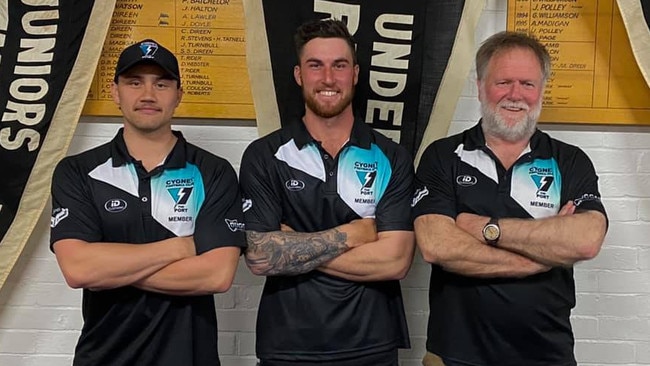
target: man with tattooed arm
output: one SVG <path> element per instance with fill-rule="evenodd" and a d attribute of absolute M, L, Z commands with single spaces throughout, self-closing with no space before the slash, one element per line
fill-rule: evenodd
<path fill-rule="evenodd" d="M 240 182 L 243 194 L 248 244 L 246 263 L 254 274 L 267 276 L 258 312 L 256 348 L 262 366 L 312 365 L 363 366 L 397 366 L 397 348 L 409 348 L 409 342 L 399 282 L 406 275 L 413 257 L 414 245 L 410 207 L 413 189 L 412 159 L 404 149 L 354 117 L 351 103 L 359 72 L 353 40 L 344 23 L 336 20 L 318 20 L 305 23 L 296 31 L 295 42 L 299 62 L 294 69 L 295 80 L 302 90 L 306 110 L 304 116 L 281 129 L 252 143 L 244 153 L 240 171 Z"/>

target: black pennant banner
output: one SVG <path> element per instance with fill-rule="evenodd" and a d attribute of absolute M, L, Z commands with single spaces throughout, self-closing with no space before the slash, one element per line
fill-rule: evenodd
<path fill-rule="evenodd" d="M 356 41 L 360 72 L 354 100 L 354 112 L 373 127 L 399 142 L 415 156 L 423 142 L 427 142 L 427 129 L 435 104 L 455 105 L 472 63 L 474 31 L 485 1 L 441 0 L 414 0 L 398 2 L 390 0 L 324 1 L 316 0 L 265 0 L 259 1 L 245 0 L 248 61 L 259 132 L 263 135 L 303 115 L 304 107 L 300 91 L 293 78 L 293 67 L 297 62 L 293 44 L 293 35 L 297 27 L 306 20 L 317 18 L 337 18 L 345 22 Z M 468 49 L 469 60 L 456 58 L 460 63 L 453 65 L 449 62 L 458 49 Z M 444 126 L 445 133 L 451 118 L 450 114 L 447 119 L 434 122 Z M 451 86 L 453 90 L 445 92 L 441 85 Z M 451 66 L 456 68 L 453 75 L 449 75 Z"/>
<path fill-rule="evenodd" d="M 12 0 L 0 2 L 0 103 L 2 107 L 2 121 L 0 125 L 0 168 L 3 177 L 0 181 L 0 287 L 2 286 L 21 252 L 47 202 L 52 171 L 55 165 L 65 154 L 83 107 L 111 18 L 115 0 L 68 0 L 64 1 L 46 0 Z"/>

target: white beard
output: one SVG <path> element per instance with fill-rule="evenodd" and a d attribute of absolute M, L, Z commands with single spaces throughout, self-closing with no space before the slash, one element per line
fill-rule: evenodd
<path fill-rule="evenodd" d="M 492 136 L 511 142 L 516 142 L 529 139 L 535 131 L 537 122 L 541 112 L 541 98 L 537 105 L 532 108 L 522 102 L 515 102 L 503 101 L 497 104 L 493 110 L 486 102 L 481 102 L 482 126 L 484 134 Z M 502 107 L 519 108 L 526 110 L 527 114 L 510 126 L 499 112 Z"/>

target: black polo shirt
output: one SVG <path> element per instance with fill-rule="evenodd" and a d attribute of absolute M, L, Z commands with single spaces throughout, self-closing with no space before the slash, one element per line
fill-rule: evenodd
<path fill-rule="evenodd" d="M 251 143 L 244 153 L 240 171 L 240 182 L 245 201 L 244 209 L 247 229 L 260 232 L 279 230 L 281 222 L 300 232 L 315 232 L 332 228 L 359 218 L 375 217 L 378 231 L 411 230 L 410 207 L 413 189 L 413 172 L 412 161 L 405 149 L 373 130 L 361 121 L 355 121 L 350 139 L 336 156 L 330 156 L 309 134 L 301 121 L 296 121 L 289 126 Z M 399 282 L 391 281 L 357 283 L 315 271 L 296 276 L 269 276 L 266 281 L 259 309 L 257 325 L 257 354 L 259 358 L 298 361 L 321 361 L 363 356 L 369 354 L 409 346 L 408 335 Z"/>
<path fill-rule="evenodd" d="M 439 266 L 433 265 L 430 282 L 430 315 L 428 329 L 427 349 L 445 358 L 466 364 L 479 366 L 498 365 L 526 366 L 545 365 L 575 365 L 573 350 L 574 341 L 569 319 L 571 310 L 575 305 L 575 291 L 572 268 L 556 267 L 547 272 L 519 279 L 515 278 L 482 279 L 462 276 L 442 270 Z M 605 214 L 598 189 L 597 178 L 592 163 L 582 150 L 557 140 L 538 130 L 532 136 L 529 147 L 509 170 L 505 169 L 486 146 L 483 133 L 479 124 L 461 133 L 436 141 L 424 151 L 416 177 L 416 194 L 414 200 L 414 215 L 439 214 L 455 217 L 464 212 L 499 218 L 540 218 L 556 215 L 566 202 L 573 199 L 579 210 L 596 210 Z"/>
<path fill-rule="evenodd" d="M 236 174 L 227 161 L 186 142 L 180 132 L 174 132 L 179 139 L 164 164 L 147 173 L 141 163 L 129 156 L 121 129 L 111 142 L 78 155 L 62 159 L 55 171 L 52 186 L 51 245 L 61 239 L 73 238 L 89 242 L 148 243 L 179 236 L 193 236 L 198 254 L 220 247 L 231 246 L 245 247 L 245 238 L 241 229 L 243 218 Z M 109 290 L 97 291 L 83 290 L 83 311 L 84 325 L 75 352 L 74 365 L 170 365 L 218 365 L 217 342 L 217 326 L 213 296 L 170 296 L 126 286 Z"/>

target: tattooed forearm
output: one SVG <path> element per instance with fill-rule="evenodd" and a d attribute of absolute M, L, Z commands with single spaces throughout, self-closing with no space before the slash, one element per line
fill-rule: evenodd
<path fill-rule="evenodd" d="M 261 233 L 252 231 L 247 231 L 248 248 L 246 252 L 246 263 L 255 275 L 295 275 L 309 272 L 315 269 L 346 251 L 348 247 L 346 243 L 347 235 L 337 229 L 332 229 L 314 233 L 305 233 L 278 231 Z"/>

